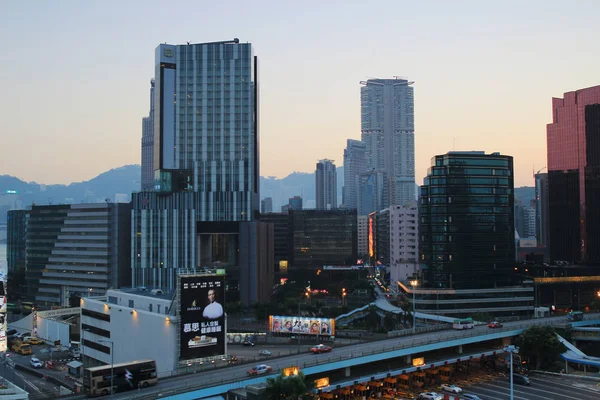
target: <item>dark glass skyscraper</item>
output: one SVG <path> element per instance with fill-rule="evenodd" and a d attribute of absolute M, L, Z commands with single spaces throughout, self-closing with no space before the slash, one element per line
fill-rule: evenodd
<path fill-rule="evenodd" d="M 588 88 L 566 93 L 563 98 L 552 98 L 553 122 L 547 126 L 548 186 L 549 208 L 550 259 L 573 262 L 600 263 L 600 86 Z"/>
<path fill-rule="evenodd" d="M 434 157 L 421 191 L 420 202 L 420 214 L 421 258 L 424 265 L 425 286 L 434 288 L 479 289 L 508 285 L 512 283 L 511 277 L 515 256 L 514 227 L 514 199 L 513 158 L 497 153 L 487 154 L 478 151 L 470 152 L 452 152 Z"/>

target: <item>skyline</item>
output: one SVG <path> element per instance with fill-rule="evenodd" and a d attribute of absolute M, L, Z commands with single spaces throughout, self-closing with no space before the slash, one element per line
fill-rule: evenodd
<path fill-rule="evenodd" d="M 0 30 L 10 47 L 1 57 L 0 81 L 5 93 L 0 99 L 0 130 L 6 151 L 0 162 L 0 174 L 10 174 L 25 180 L 53 184 L 87 180 L 107 170 L 129 164 L 141 164 L 142 118 L 148 114 L 148 83 L 154 74 L 154 49 L 161 43 L 177 44 L 233 39 L 252 43 L 260 62 L 261 102 L 261 175 L 282 178 L 295 171 L 313 173 L 316 160 L 328 158 L 342 164 L 346 139 L 360 139 L 360 81 L 371 77 L 390 78 L 397 74 L 415 81 L 415 181 L 421 185 L 432 157 L 454 150 L 481 150 L 515 157 L 515 186 L 533 186 L 532 171 L 546 167 L 546 125 L 552 122 L 552 97 L 562 97 L 564 93 L 600 84 L 594 71 L 600 56 L 593 53 L 595 33 L 594 17 L 600 10 L 600 4 L 590 1 L 577 1 L 577 8 L 567 9 L 557 1 L 507 2 L 501 5 L 464 1 L 409 6 L 409 2 L 373 2 L 369 9 L 387 11 L 366 13 L 363 2 L 305 2 L 302 6 L 259 0 L 253 8 L 209 4 L 200 8 L 196 2 L 182 1 L 166 4 L 154 1 L 127 3 L 65 0 L 43 3 L 8 1 L 0 5 L 3 22 Z M 171 17 L 162 24 L 155 23 L 167 13 Z"/>

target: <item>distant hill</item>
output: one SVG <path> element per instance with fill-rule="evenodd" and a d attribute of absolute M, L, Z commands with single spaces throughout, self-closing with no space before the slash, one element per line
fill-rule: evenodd
<path fill-rule="evenodd" d="M 25 182 L 15 177 L 7 175 L 0 176 L 0 224 L 5 223 L 7 210 L 13 208 L 25 208 L 33 203 L 38 205 L 47 204 L 104 202 L 106 198 L 114 202 L 116 194 L 122 194 L 129 196 L 131 192 L 140 190 L 141 165 L 127 165 L 122 167 L 109 170 L 88 181 L 72 183 L 68 185 L 45 185 L 34 182 Z M 304 204 L 315 201 L 315 173 L 294 172 L 284 178 L 260 177 L 260 198 L 273 197 L 273 211 L 278 212 L 282 205 L 287 204 L 289 198 L 298 195 L 302 196 Z M 535 188 L 530 187 L 515 188 L 515 199 L 529 205 L 530 200 L 535 198 Z M 341 204 L 344 179 L 343 167 L 337 167 L 338 203 Z"/>
<path fill-rule="evenodd" d="M 6 210 L 13 208 L 24 208 L 33 204 L 41 205 L 48 204 L 81 203 L 87 203 L 102 202 L 106 199 L 115 200 L 115 195 L 120 194 L 130 195 L 132 191 L 140 190 L 140 183 L 141 169 L 140 165 L 128 165 L 118 168 L 112 169 L 84 182 L 77 182 L 66 185 L 46 185 L 35 182 L 26 182 L 12 176 L 6 175 L 0 176 L 0 223 L 4 223 L 6 219 Z"/>

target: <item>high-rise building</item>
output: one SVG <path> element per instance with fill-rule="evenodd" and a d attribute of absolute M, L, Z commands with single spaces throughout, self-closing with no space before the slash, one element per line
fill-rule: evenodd
<path fill-rule="evenodd" d="M 156 48 L 154 153 L 155 189 L 160 193 L 167 193 L 187 191 L 196 193 L 194 208 L 200 221 L 250 221 L 257 217 L 259 206 L 258 85 L 258 62 L 250 43 L 239 43 L 238 39 L 228 41 L 196 44 L 176 45 L 161 44 Z"/>
<path fill-rule="evenodd" d="M 289 198 L 289 209 L 292 210 L 302 210 L 303 208 L 303 200 L 301 196 L 296 196 Z"/>
<path fill-rule="evenodd" d="M 26 256 L 26 298 L 39 304 L 56 305 L 69 305 L 69 297 L 76 296 L 104 295 L 108 289 L 130 285 L 131 278 L 131 204 L 114 203 L 58 205 L 33 206 L 27 211 Z"/>
<path fill-rule="evenodd" d="M 357 258 L 357 217 L 356 210 L 338 209 L 334 210 L 289 210 L 290 248 L 290 259 L 289 264 L 291 270 L 321 269 L 324 265 L 355 265 Z"/>
<path fill-rule="evenodd" d="M 316 208 L 322 210 L 337 209 L 337 174 L 336 167 L 333 160 L 324 159 L 317 161 L 315 175 L 316 189 Z"/>
<path fill-rule="evenodd" d="M 141 164 L 141 190 L 146 191 L 154 189 L 154 115 L 155 87 L 155 81 L 153 78 L 150 83 L 150 108 L 148 117 L 142 118 L 142 141 Z"/>
<path fill-rule="evenodd" d="M 269 213 L 273 212 L 273 201 L 272 197 L 267 197 L 262 200 L 261 201 L 261 213 Z"/>
<path fill-rule="evenodd" d="M 563 98 L 552 98 L 553 121 L 547 127 L 548 192 L 550 255 L 552 260 L 573 262 L 600 263 L 600 85 L 565 93 Z"/>
<path fill-rule="evenodd" d="M 271 268 L 272 257 L 265 254 L 258 258 L 252 255 L 273 245 L 268 228 L 251 224 L 259 216 L 259 107 L 258 62 L 251 44 L 234 39 L 229 41 L 178 45 L 161 44 L 156 48 L 155 59 L 154 168 L 154 192 L 133 193 L 132 223 L 135 234 L 132 244 L 132 283 L 134 287 L 152 287 L 172 291 L 176 286 L 176 274 L 181 270 L 218 266 L 227 271 L 228 301 L 265 301 L 262 289 L 258 290 L 254 282 L 243 281 Z M 271 278 L 266 275 L 258 278 L 270 282 Z M 250 232 L 263 236 L 254 238 Z"/>
<path fill-rule="evenodd" d="M 369 215 L 370 213 L 382 210 L 389 206 L 388 202 L 389 198 L 388 194 L 387 175 L 384 171 L 378 170 L 374 170 L 360 174 L 358 182 L 359 187 L 358 210 L 358 215 Z"/>
<path fill-rule="evenodd" d="M 26 232 L 27 210 L 7 210 L 7 262 L 8 272 L 12 273 L 18 270 L 24 271 L 26 263 Z"/>
<path fill-rule="evenodd" d="M 486 154 L 479 151 L 467 152 L 451 152 L 433 157 L 428 173 L 421 188 L 419 233 L 421 237 L 421 255 L 424 266 L 425 285 L 434 288 L 463 289 L 479 289 L 510 285 L 515 257 L 514 198 L 513 158 L 499 153 Z"/>
<path fill-rule="evenodd" d="M 548 227 L 549 219 L 548 192 L 548 173 L 537 173 L 535 176 L 535 199 L 536 205 L 535 209 L 536 215 L 536 237 L 538 245 L 548 248 L 549 246 L 549 231 Z"/>
<path fill-rule="evenodd" d="M 367 264 L 368 252 L 368 215 L 357 215 L 357 232 L 358 246 L 357 251 L 359 257 L 363 257 L 363 263 Z"/>
<path fill-rule="evenodd" d="M 344 159 L 343 163 L 344 167 L 344 177 L 343 200 L 344 207 L 347 209 L 358 209 L 359 199 L 359 175 L 367 171 L 366 164 L 366 147 L 364 143 L 358 140 L 348 139 L 346 148 L 344 151 Z"/>
<path fill-rule="evenodd" d="M 418 203 L 414 201 L 404 206 L 392 206 L 376 213 L 376 231 L 375 235 L 376 245 L 376 252 L 375 257 L 376 261 L 387 267 L 390 272 L 390 286 L 395 292 L 398 288 L 398 282 L 407 280 L 418 272 L 420 260 L 418 226 Z"/>
<path fill-rule="evenodd" d="M 366 147 L 367 170 L 382 170 L 387 174 L 386 179 L 387 192 L 389 197 L 386 203 L 392 205 L 403 205 L 413 200 L 415 195 L 414 116 L 414 91 L 412 86 L 413 82 L 398 77 L 394 79 L 371 79 L 362 82 L 361 93 L 361 139 Z"/>

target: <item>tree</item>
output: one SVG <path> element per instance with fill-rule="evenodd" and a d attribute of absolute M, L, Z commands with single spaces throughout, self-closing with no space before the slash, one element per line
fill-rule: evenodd
<path fill-rule="evenodd" d="M 529 328 L 518 337 L 517 343 L 520 348 L 520 354 L 528 359 L 531 365 L 535 365 L 537 371 L 540 367 L 549 365 L 558 359 L 560 355 L 566 351 L 565 345 L 560 342 L 557 337 L 554 328 L 547 326 L 542 326 L 536 325 Z"/>
<path fill-rule="evenodd" d="M 300 397 L 304 399 L 308 399 L 311 397 L 307 394 L 312 388 L 312 382 L 306 378 L 302 372 L 299 372 L 298 375 L 286 377 L 284 375 L 280 375 L 275 378 L 268 378 L 267 381 L 266 398 L 270 400 L 296 400 Z"/>

